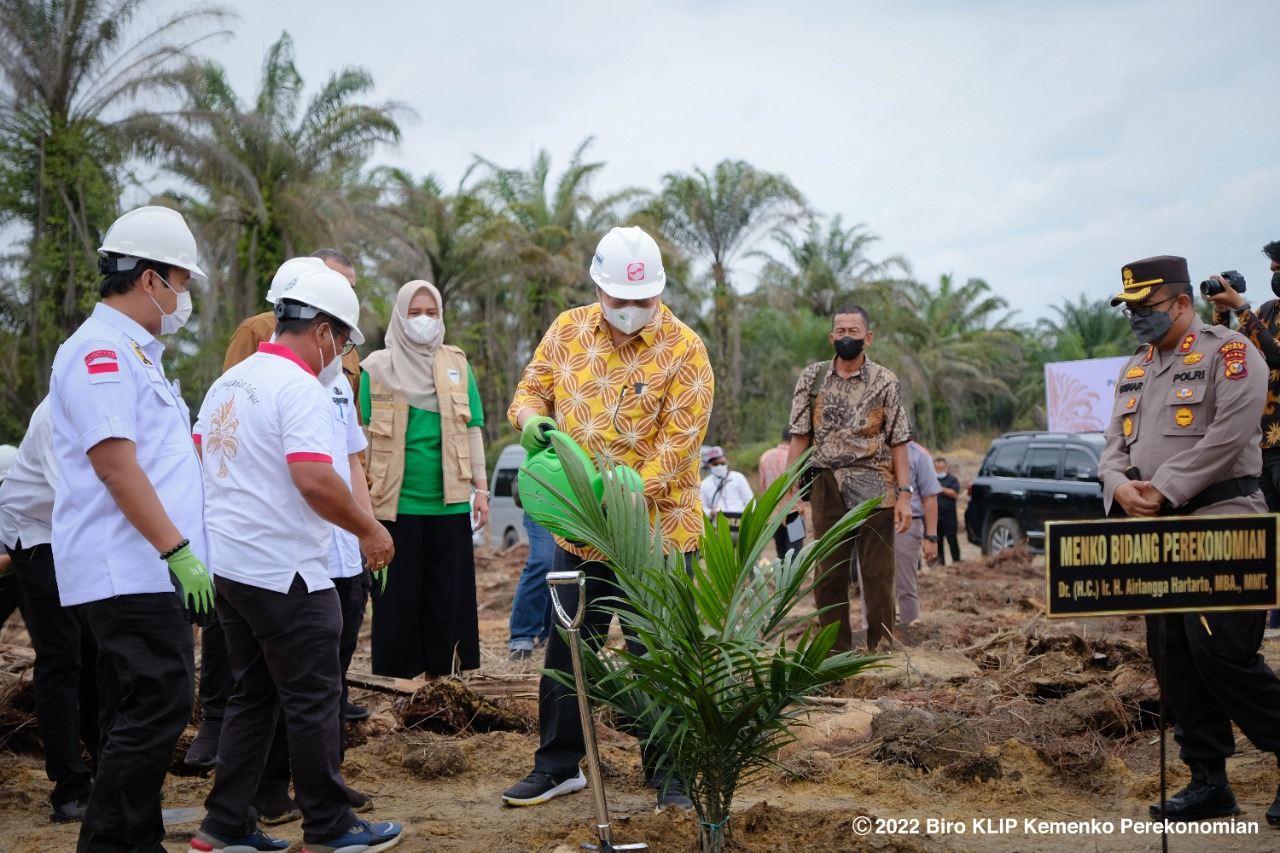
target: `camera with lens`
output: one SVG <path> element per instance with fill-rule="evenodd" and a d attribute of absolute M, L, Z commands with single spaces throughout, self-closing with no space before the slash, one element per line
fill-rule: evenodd
<path fill-rule="evenodd" d="M 1221 277 L 1227 280 L 1236 292 L 1243 293 L 1246 289 L 1246 283 L 1244 277 L 1236 270 L 1221 272 Z M 1224 292 L 1224 286 L 1219 282 L 1211 278 L 1200 283 L 1199 287 L 1203 296 L 1207 298 L 1215 296 Z"/>

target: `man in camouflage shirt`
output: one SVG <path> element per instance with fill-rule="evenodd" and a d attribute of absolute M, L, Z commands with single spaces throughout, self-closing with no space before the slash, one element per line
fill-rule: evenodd
<path fill-rule="evenodd" d="M 867 630 L 867 649 L 873 650 L 889 637 L 895 623 L 894 534 L 906 531 L 911 523 L 911 495 L 907 446 L 911 432 L 896 375 L 867 358 L 866 350 L 874 339 L 868 312 L 859 305 L 837 308 L 829 338 L 835 350 L 835 359 L 810 365 L 802 373 L 796 385 L 789 424 L 792 435 L 788 462 L 789 466 L 813 445 L 811 461 L 816 473 L 809 493 L 816 537 L 825 533 L 849 510 L 870 499 L 884 499 L 845 546 L 837 550 L 818 567 L 824 576 L 814 589 L 818 608 L 831 608 L 819 616 L 822 625 L 839 623 L 835 652 L 852 648 L 848 595 L 853 549 L 857 549 Z"/>

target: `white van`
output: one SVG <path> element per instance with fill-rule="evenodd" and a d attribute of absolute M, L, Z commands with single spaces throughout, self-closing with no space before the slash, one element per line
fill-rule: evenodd
<path fill-rule="evenodd" d="M 526 450 L 517 443 L 504 447 L 501 452 L 489 479 L 490 492 L 489 543 L 493 550 L 503 550 L 528 541 L 527 534 L 523 524 L 523 510 L 515 505 L 512 489 L 519 468 L 526 456 Z"/>

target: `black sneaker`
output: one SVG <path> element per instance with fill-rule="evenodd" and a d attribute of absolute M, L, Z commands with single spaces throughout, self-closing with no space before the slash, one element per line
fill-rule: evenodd
<path fill-rule="evenodd" d="M 215 767 L 220 736 L 221 720 L 203 722 L 188 750 L 183 762 L 188 766 L 204 770 Z"/>
<path fill-rule="evenodd" d="M 533 649 L 516 648 L 509 650 L 508 660 L 514 662 L 519 662 L 528 660 L 533 657 Z"/>
<path fill-rule="evenodd" d="M 343 711 L 345 720 L 349 722 L 356 721 L 362 721 L 370 718 L 371 714 L 369 708 L 348 701 L 345 702 Z"/>
<path fill-rule="evenodd" d="M 402 827 L 398 822 L 390 821 L 373 824 L 359 819 L 343 836 L 320 843 L 303 842 L 302 853 L 375 853 L 394 847 L 401 838 Z"/>
<path fill-rule="evenodd" d="M 257 813 L 257 819 L 259 823 L 270 826 L 274 826 L 301 819 L 302 814 L 298 805 L 285 791 L 260 795 L 254 798 L 252 804 Z"/>
<path fill-rule="evenodd" d="M 347 786 L 346 790 L 350 806 L 353 812 L 361 813 L 369 811 L 373 808 L 373 802 L 371 796 L 367 794 L 348 787 Z"/>
<path fill-rule="evenodd" d="M 281 839 L 275 839 L 268 836 L 260 830 L 249 836 L 231 836 L 200 829 L 190 841 L 189 853 L 210 853 L 210 851 L 229 851 L 229 853 L 254 853 L 258 851 L 285 851 L 291 846 L 291 842 Z"/>
<path fill-rule="evenodd" d="M 57 823 L 78 822 L 83 821 L 87 808 L 89 797 L 86 795 L 61 804 L 53 805 L 50 815 L 50 821 Z"/>
<path fill-rule="evenodd" d="M 657 795 L 657 802 L 655 811 L 662 812 L 668 808 L 693 809 L 693 804 L 690 798 L 682 791 L 678 789 L 660 790 Z"/>
<path fill-rule="evenodd" d="M 1280 786 L 1278 786 L 1276 797 L 1272 804 L 1268 809 L 1265 814 L 1268 825 L 1275 827 L 1280 827 Z"/>
<path fill-rule="evenodd" d="M 560 795 L 579 791 L 586 787 L 587 781 L 582 771 L 578 769 L 573 775 L 557 776 L 547 772 L 534 770 L 525 779 L 508 789 L 502 796 L 503 804 L 510 806 L 526 806 L 542 804 Z"/>
<path fill-rule="evenodd" d="M 1194 779 L 1186 787 L 1165 801 L 1165 816 L 1167 820 L 1181 822 L 1233 816 L 1242 813 L 1228 783 L 1217 785 Z M 1149 814 L 1154 819 L 1160 819 L 1160 803 L 1149 806 Z"/>

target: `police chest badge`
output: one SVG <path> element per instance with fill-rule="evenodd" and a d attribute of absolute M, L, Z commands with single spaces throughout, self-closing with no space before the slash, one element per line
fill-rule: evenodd
<path fill-rule="evenodd" d="M 1132 367 L 1126 374 L 1126 378 L 1132 379 L 1141 377 L 1145 375 L 1145 370 L 1140 367 Z"/>
<path fill-rule="evenodd" d="M 1126 415 L 1124 418 L 1122 423 L 1123 433 L 1125 437 L 1131 437 L 1133 433 L 1133 421 L 1132 417 Z"/>
<path fill-rule="evenodd" d="M 1176 397 L 1181 400 L 1189 399 L 1194 395 L 1194 391 L 1189 388 L 1182 388 L 1176 392 Z"/>
<path fill-rule="evenodd" d="M 1194 414 L 1190 408 L 1184 407 L 1180 407 L 1175 414 L 1175 421 L 1177 425 L 1184 428 L 1190 426 L 1194 420 Z"/>
<path fill-rule="evenodd" d="M 1185 365 L 1193 365 L 1199 363 L 1203 358 L 1205 356 L 1201 353 L 1192 353 L 1185 356 L 1183 360 Z"/>
<path fill-rule="evenodd" d="M 1247 376 L 1246 356 L 1248 344 L 1242 341 L 1231 341 L 1218 348 L 1224 359 L 1224 372 L 1227 379 L 1239 379 Z"/>

